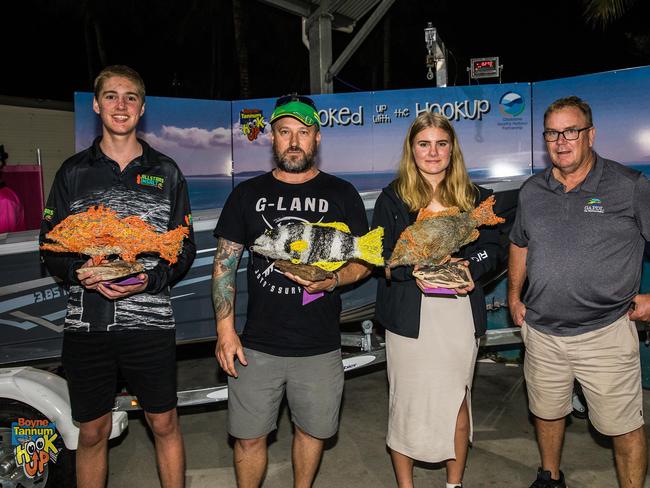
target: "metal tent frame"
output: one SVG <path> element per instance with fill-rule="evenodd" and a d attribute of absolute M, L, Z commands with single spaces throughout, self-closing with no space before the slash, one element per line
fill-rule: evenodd
<path fill-rule="evenodd" d="M 341 70 L 377 24 L 383 17 L 395 0 L 258 0 L 264 3 L 301 17 L 303 21 L 303 38 L 309 50 L 310 82 L 310 90 L 312 94 L 333 93 L 333 79 Z M 373 12 L 336 60 L 332 63 L 332 29 L 352 33 L 360 19 L 374 8 Z"/>

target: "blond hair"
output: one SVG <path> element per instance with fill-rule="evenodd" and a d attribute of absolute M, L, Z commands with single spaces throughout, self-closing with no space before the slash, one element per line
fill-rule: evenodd
<path fill-rule="evenodd" d="M 94 94 L 96 99 L 99 100 L 100 95 L 105 83 L 109 78 L 116 77 L 122 77 L 127 79 L 134 83 L 139 95 L 143 102 L 145 98 L 145 86 L 143 80 L 137 71 L 125 65 L 112 65 L 103 69 L 95 79 L 94 84 Z"/>
<path fill-rule="evenodd" d="M 467 211 L 475 207 L 478 190 L 471 181 L 467 172 L 459 142 L 456 133 L 448 119 L 440 114 L 427 111 L 419 114 L 411 125 L 406 135 L 403 145 L 403 149 L 395 185 L 395 191 L 412 212 L 428 206 L 435 196 L 439 203 L 446 207 L 457 207 L 462 211 Z M 421 174 L 416 165 L 413 150 L 416 136 L 422 131 L 433 127 L 438 128 L 446 132 L 450 139 L 450 162 L 443 179 L 434 190 L 431 185 Z"/>

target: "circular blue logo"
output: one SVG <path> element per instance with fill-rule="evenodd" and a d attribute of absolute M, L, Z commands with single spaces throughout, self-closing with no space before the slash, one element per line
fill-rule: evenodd
<path fill-rule="evenodd" d="M 501 114 L 505 117 L 517 117 L 524 111 L 525 107 L 525 103 L 523 97 L 517 93 L 513 92 L 506 92 L 501 98 L 499 102 L 500 110 Z"/>

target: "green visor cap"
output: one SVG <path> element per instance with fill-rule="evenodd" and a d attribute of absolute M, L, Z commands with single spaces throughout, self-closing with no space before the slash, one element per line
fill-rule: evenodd
<path fill-rule="evenodd" d="M 320 120 L 317 111 L 309 105 L 299 101 L 292 101 L 276 108 L 273 112 L 270 119 L 271 124 L 279 118 L 287 116 L 295 118 L 307 126 L 311 126 L 317 124 L 320 128 Z"/>

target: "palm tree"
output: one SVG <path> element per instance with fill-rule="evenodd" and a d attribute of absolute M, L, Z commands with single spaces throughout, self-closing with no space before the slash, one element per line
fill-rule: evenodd
<path fill-rule="evenodd" d="M 585 4 L 584 15 L 586 20 L 594 27 L 599 27 L 604 29 L 611 24 L 625 15 L 637 0 L 585 0 Z"/>
<path fill-rule="evenodd" d="M 585 7 L 583 14 L 586 22 L 594 28 L 599 28 L 604 31 L 606 30 L 616 22 L 626 17 L 627 20 L 631 20 L 632 14 L 635 6 L 641 7 L 645 4 L 636 0 L 583 0 Z M 629 47 L 628 52 L 636 57 L 643 63 L 650 61 L 650 34 L 648 34 L 645 24 L 642 24 L 641 28 L 632 26 L 635 24 L 630 22 L 625 29 L 625 36 Z"/>

